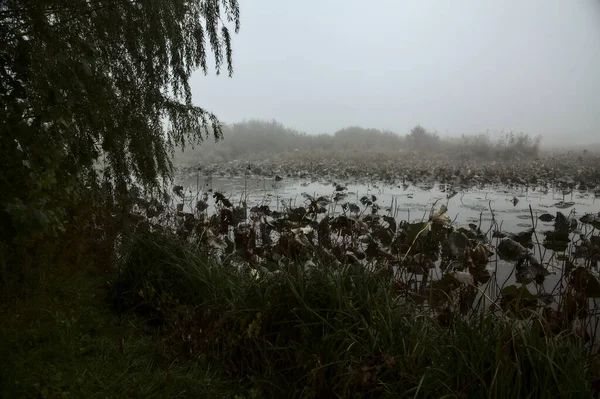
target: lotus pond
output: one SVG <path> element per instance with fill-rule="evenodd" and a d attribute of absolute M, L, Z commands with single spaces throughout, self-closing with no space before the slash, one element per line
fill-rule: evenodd
<path fill-rule="evenodd" d="M 599 290 L 598 265 L 600 258 L 600 200 L 594 192 L 564 185 L 548 186 L 482 184 L 469 186 L 435 182 L 395 183 L 363 179 L 354 181 L 251 176 L 225 177 L 199 172 L 193 176 L 181 174 L 174 189 L 173 212 L 167 213 L 172 224 L 181 236 L 206 245 L 221 263 L 252 269 L 253 273 L 270 274 L 299 262 L 307 268 L 318 267 L 321 262 L 359 265 L 389 278 L 397 286 L 398 295 L 439 311 L 439 315 L 465 313 L 485 309 L 494 312 L 542 312 L 550 329 L 578 329 L 596 339 Z"/>

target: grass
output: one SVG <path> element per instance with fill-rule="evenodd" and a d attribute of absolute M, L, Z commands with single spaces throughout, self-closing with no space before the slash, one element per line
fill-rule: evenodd
<path fill-rule="evenodd" d="M 196 248 L 174 237 L 156 234 L 139 235 L 131 244 L 122 263 L 122 270 L 115 285 L 116 301 L 123 309 L 132 309 L 141 317 L 154 320 L 169 359 L 204 358 L 208 363 L 223 364 L 226 377 L 244 386 L 250 386 L 265 397 L 478 397 L 499 398 L 592 397 L 593 359 L 587 358 L 582 343 L 568 332 L 556 335 L 545 332 L 541 319 L 475 315 L 467 318 L 450 315 L 434 315 L 396 298 L 394 286 L 388 280 L 359 266 L 340 266 L 291 264 L 286 268 L 235 268 L 218 265 Z"/>
<path fill-rule="evenodd" d="M 106 301 L 107 289 L 105 277 L 95 272 L 66 273 L 59 275 L 45 275 L 42 283 L 33 298 L 3 309 L 0 333 L 0 398 L 175 398 L 234 397 L 237 391 L 226 384 L 219 369 L 209 364 L 189 360 L 181 364 L 167 363 L 155 332 L 148 329 L 144 319 L 129 316 L 117 317 L 110 309 Z M 237 386 L 241 393 L 244 387 Z"/>
<path fill-rule="evenodd" d="M 0 330 L 0 396 L 8 398 L 255 398 L 288 397 L 503 398 L 592 397 L 593 364 L 584 353 L 582 345 L 572 334 L 547 335 L 537 320 L 484 317 L 437 317 L 396 298 L 395 288 L 389 281 L 360 267 L 292 264 L 285 268 L 236 268 L 217 265 L 198 248 L 170 235 L 149 233 L 136 236 L 124 250 L 118 275 L 108 284 L 105 276 L 94 271 L 45 273 L 34 297 L 4 308 Z"/>

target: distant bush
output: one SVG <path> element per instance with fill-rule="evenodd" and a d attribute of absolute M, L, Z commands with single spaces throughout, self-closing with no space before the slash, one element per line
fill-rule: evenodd
<path fill-rule="evenodd" d="M 401 152 L 413 151 L 433 155 L 443 154 L 449 157 L 461 159 L 478 159 L 482 160 L 497 159 L 508 160 L 518 158 L 533 158 L 539 154 L 541 137 L 532 137 L 523 133 L 509 133 L 494 141 L 488 134 L 464 135 L 459 138 L 441 138 L 437 133 L 431 132 L 420 125 L 415 126 L 407 135 L 401 135 L 391 131 L 353 126 L 341 129 L 332 134 L 311 135 L 288 128 L 276 121 L 251 120 L 244 122 L 228 125 L 223 128 L 224 140 L 216 142 L 206 142 L 196 149 L 189 148 L 175 156 L 175 163 L 180 164 L 194 164 L 200 162 L 224 162 L 239 159 L 261 159 L 288 154 L 310 154 L 315 157 L 336 155 L 341 156 L 369 153 L 397 154 Z"/>
<path fill-rule="evenodd" d="M 528 157 L 537 156 L 539 152 L 541 140 L 541 135 L 533 138 L 527 134 L 521 133 L 516 134 L 510 133 L 501 138 L 498 143 L 500 152 L 503 152 L 502 156 L 506 157 L 510 154 L 514 154 Z"/>
<path fill-rule="evenodd" d="M 458 141 L 456 145 L 461 147 L 462 151 L 468 152 L 472 155 L 482 158 L 487 158 L 493 155 L 495 143 L 493 143 L 491 139 L 488 135 L 484 134 L 480 134 L 476 135 L 470 135 L 472 136 L 463 135 Z"/>
<path fill-rule="evenodd" d="M 502 136 L 494 142 L 488 134 L 464 135 L 456 139 L 449 139 L 444 142 L 447 152 L 458 154 L 460 158 L 490 160 L 488 159 L 509 160 L 519 158 L 534 158 L 538 156 L 540 151 L 541 135 L 533 138 L 530 135 L 522 133 L 509 133 Z"/>
<path fill-rule="evenodd" d="M 333 136 L 333 143 L 336 148 L 347 150 L 350 149 L 374 150 L 397 149 L 402 146 L 402 138 L 398 135 L 392 132 L 375 129 L 368 129 L 354 126 L 342 129 L 336 132 Z"/>
<path fill-rule="evenodd" d="M 405 140 L 408 147 L 417 150 L 422 150 L 433 151 L 439 149 L 441 142 L 440 138 L 437 134 L 428 132 L 426 129 L 419 125 L 418 125 L 412 129 L 409 135 L 407 135 Z"/>
<path fill-rule="evenodd" d="M 175 162 L 181 164 L 195 163 L 200 161 L 219 162 L 240 159 L 257 159 L 294 152 L 311 153 L 358 151 L 384 152 L 397 151 L 403 148 L 403 137 L 393 132 L 357 127 L 348 127 L 331 134 L 310 135 L 288 128 L 276 121 L 268 121 L 252 120 L 250 121 L 228 125 L 223 128 L 224 140 L 217 142 L 205 142 L 200 147 L 187 149 L 175 155 Z"/>

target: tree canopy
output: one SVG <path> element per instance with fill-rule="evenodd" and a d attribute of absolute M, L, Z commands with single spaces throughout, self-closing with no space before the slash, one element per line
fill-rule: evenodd
<path fill-rule="evenodd" d="M 33 222 L 48 226 L 57 216 L 52 209 L 64 196 L 72 196 L 74 190 L 96 187 L 115 193 L 127 192 L 133 182 L 151 190 L 172 173 L 171 155 L 175 148 L 198 142 L 209 136 L 221 137 L 221 126 L 215 114 L 193 104 L 189 82 L 192 72 L 199 69 L 208 74 L 212 54 L 217 75 L 225 68 L 229 75 L 233 74 L 231 33 L 240 29 L 239 3 L 235 0 L 0 0 L 0 9 L 0 124 L 2 131 L 0 138 L 0 223 L 13 225 Z M 0 226 L 0 241 L 6 241 L 8 231 Z"/>

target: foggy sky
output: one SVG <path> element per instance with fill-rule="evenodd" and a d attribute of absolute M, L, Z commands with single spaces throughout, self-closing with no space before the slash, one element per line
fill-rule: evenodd
<path fill-rule="evenodd" d="M 418 123 L 442 136 L 469 133 L 511 131 L 543 135 L 546 144 L 562 140 L 570 144 L 600 141 L 600 0 L 514 0 L 510 1 L 388 0 L 241 0 L 241 31 L 233 39 L 234 76 L 196 73 L 192 79 L 194 103 L 215 113 L 224 123 L 253 119 L 275 119 L 289 127 L 310 133 L 330 132 L 352 125 L 407 132 Z"/>

